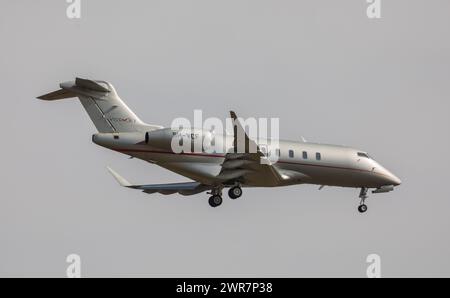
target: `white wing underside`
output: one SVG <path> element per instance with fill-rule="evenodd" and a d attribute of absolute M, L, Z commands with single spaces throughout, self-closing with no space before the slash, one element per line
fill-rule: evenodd
<path fill-rule="evenodd" d="M 137 185 L 133 185 L 124 178 L 117 173 L 112 169 L 108 167 L 108 170 L 121 186 L 129 188 L 137 189 L 141 190 L 146 193 L 160 193 L 166 195 L 171 194 L 178 193 L 182 195 L 191 195 L 195 194 L 211 189 L 211 187 L 197 182 L 174 183 L 164 184 L 157 184 Z"/>

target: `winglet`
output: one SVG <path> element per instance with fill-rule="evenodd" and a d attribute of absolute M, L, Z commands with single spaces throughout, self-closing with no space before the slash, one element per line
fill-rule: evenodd
<path fill-rule="evenodd" d="M 260 151 L 257 144 L 254 140 L 250 139 L 241 123 L 239 119 L 234 111 L 230 110 L 230 116 L 233 121 L 233 133 L 234 139 L 233 144 L 235 153 L 256 153 Z"/>
<path fill-rule="evenodd" d="M 108 170 L 115 179 L 120 185 L 124 187 L 128 187 L 132 186 L 128 181 L 117 173 L 112 169 L 109 167 L 107 167 Z"/>

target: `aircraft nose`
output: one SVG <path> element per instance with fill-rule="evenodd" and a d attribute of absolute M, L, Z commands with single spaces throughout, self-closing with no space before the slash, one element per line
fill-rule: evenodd
<path fill-rule="evenodd" d="M 401 184 L 402 182 L 398 177 L 393 174 L 390 174 L 389 180 L 391 185 L 397 186 Z"/>
<path fill-rule="evenodd" d="M 382 174 L 383 178 L 382 184 L 383 183 L 386 185 L 390 185 L 397 186 L 401 184 L 402 182 L 398 177 L 391 172 L 385 168 L 378 164 L 378 169 L 380 174 Z"/>

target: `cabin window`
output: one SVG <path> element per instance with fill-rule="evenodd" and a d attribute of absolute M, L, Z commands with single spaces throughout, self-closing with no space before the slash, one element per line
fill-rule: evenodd
<path fill-rule="evenodd" d="M 357 154 L 359 157 L 370 158 L 368 154 L 363 152 L 358 152 Z"/>
<path fill-rule="evenodd" d="M 321 153 L 320 152 L 316 152 L 316 160 L 321 160 Z"/>
<path fill-rule="evenodd" d="M 307 153 L 306 151 L 303 151 L 302 154 L 303 159 L 307 159 L 308 158 Z"/>
<path fill-rule="evenodd" d="M 278 156 L 279 158 L 280 154 L 280 149 L 276 149 L 275 152 L 277 157 Z"/>
<path fill-rule="evenodd" d="M 113 138 L 115 139 L 119 139 L 119 135 L 114 135 Z"/>
<path fill-rule="evenodd" d="M 289 150 L 289 157 L 292 158 L 294 157 L 294 151 L 293 150 Z"/>

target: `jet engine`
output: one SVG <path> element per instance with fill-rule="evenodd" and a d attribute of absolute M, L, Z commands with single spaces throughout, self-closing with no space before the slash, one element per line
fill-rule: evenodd
<path fill-rule="evenodd" d="M 165 128 L 147 132 L 145 134 L 145 144 L 161 150 L 174 152 L 178 153 L 182 152 L 201 152 L 206 150 L 211 146 L 212 138 L 212 134 L 211 132 L 198 129 L 186 129 L 174 130 L 170 128 Z"/>

